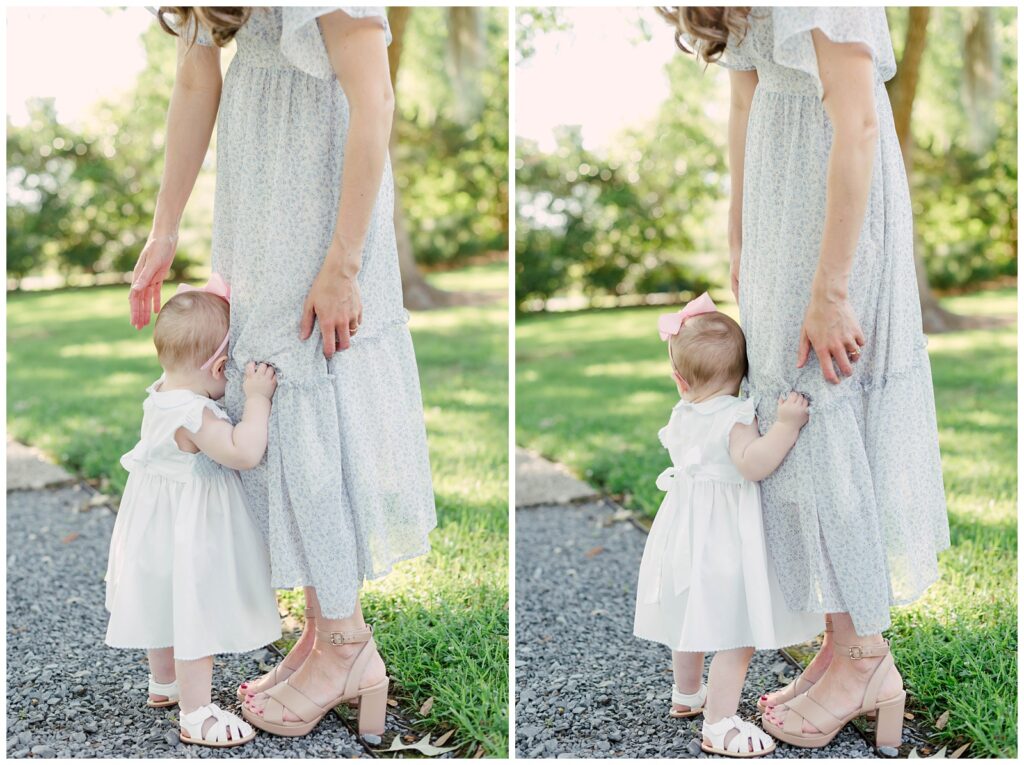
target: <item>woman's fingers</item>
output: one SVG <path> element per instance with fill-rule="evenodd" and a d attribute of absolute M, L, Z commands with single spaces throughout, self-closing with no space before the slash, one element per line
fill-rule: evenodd
<path fill-rule="evenodd" d="M 314 322 L 315 315 L 313 307 L 308 298 L 304 304 L 300 325 L 300 340 L 306 340 L 311 336 Z"/>
<path fill-rule="evenodd" d="M 827 381 L 837 385 L 840 381 L 833 366 L 832 357 L 827 349 L 815 349 L 823 375 Z"/>
<path fill-rule="evenodd" d="M 326 358 L 330 359 L 333 355 L 336 349 L 336 334 L 338 329 L 333 320 L 325 321 L 321 316 L 320 327 L 322 335 L 324 354 Z"/>
<path fill-rule="evenodd" d="M 853 368 L 848 353 L 842 344 L 838 344 L 831 349 L 831 354 L 839 368 L 843 376 L 848 377 L 853 374 Z"/>
<path fill-rule="evenodd" d="M 340 323 L 337 328 L 338 341 L 337 348 L 339 350 L 347 350 L 350 346 L 350 324 L 346 322 L 344 323 Z"/>
<path fill-rule="evenodd" d="M 805 328 L 801 327 L 799 347 L 797 363 L 797 368 L 803 368 L 808 358 L 811 347 L 810 341 Z"/>

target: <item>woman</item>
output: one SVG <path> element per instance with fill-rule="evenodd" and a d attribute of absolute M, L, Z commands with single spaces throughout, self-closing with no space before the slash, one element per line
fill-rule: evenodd
<path fill-rule="evenodd" d="M 811 399 L 810 420 L 785 463 L 762 484 L 766 541 L 791 611 L 826 613 L 829 623 L 820 652 L 793 684 L 761 699 L 765 730 L 786 743 L 808 747 L 825 746 L 852 717 L 899 698 L 904 687 L 880 632 L 890 626 L 889 607 L 913 602 L 938 576 L 936 554 L 949 546 L 930 367 L 923 335 L 913 255 L 912 219 L 907 181 L 884 82 L 895 74 L 895 62 L 883 8 L 675 8 L 662 10 L 699 56 L 729 68 L 731 91 L 729 150 L 732 186 L 729 233 L 733 290 L 737 292 L 750 362 L 749 393 L 755 398 L 762 430 L 774 423 L 779 395 L 794 389 Z M 901 731 L 879 731 L 878 745 L 898 746 Z"/>
<path fill-rule="evenodd" d="M 247 497 L 266 532 L 275 588 L 305 587 L 307 619 L 302 637 L 274 671 L 239 688 L 247 720 L 280 735 L 301 735 L 311 730 L 330 708 L 384 682 L 387 674 L 359 605 L 361 581 L 386 575 L 394 563 L 426 553 L 435 514 L 417 369 L 403 303 L 393 223 L 393 184 L 387 148 L 394 105 L 386 50 L 391 34 L 382 8 L 175 8 L 157 14 L 166 31 L 178 35 L 178 70 L 168 115 L 165 167 L 150 236 L 135 269 L 130 299 L 134 326 L 143 327 L 160 303 L 160 288 L 173 259 L 181 215 L 205 155 L 215 120 L 218 124 L 212 267 L 226 279 L 232 292 L 226 408 L 235 420 L 241 415 L 243 364 L 253 358 L 273 364 L 279 382 L 270 422 L 268 451 L 259 468 L 242 474 Z M 235 38 L 238 50 L 222 84 L 219 48 Z M 362 732 L 382 732 L 383 717 L 366 727 Z"/>

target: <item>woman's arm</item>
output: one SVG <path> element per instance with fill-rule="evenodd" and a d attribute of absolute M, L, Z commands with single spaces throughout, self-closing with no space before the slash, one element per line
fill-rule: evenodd
<path fill-rule="evenodd" d="M 350 338 L 363 318 L 357 283 L 365 237 L 383 176 L 394 110 L 394 96 L 391 84 L 384 29 L 371 19 L 353 19 L 340 10 L 320 17 L 324 41 L 330 61 L 349 104 L 350 114 L 338 211 L 333 235 L 324 263 L 303 306 L 300 336 L 304 341 L 311 335 L 315 318 L 319 320 L 325 356 L 330 358 L 336 350 L 350 348 Z"/>
<path fill-rule="evenodd" d="M 750 108 L 758 79 L 756 70 L 744 71 L 730 70 L 730 108 L 728 130 L 728 146 L 730 181 L 730 201 L 728 225 L 728 237 L 730 252 L 730 262 L 731 284 L 734 295 L 738 301 L 740 260 L 742 245 L 742 209 L 744 161 L 746 137 Z"/>
<path fill-rule="evenodd" d="M 190 47 L 180 36 L 177 40 L 177 71 L 167 116 L 164 168 L 150 235 L 134 269 L 130 298 L 132 325 L 138 329 L 149 324 L 151 312 L 159 312 L 162 282 L 166 277 L 175 254 L 179 222 L 208 148 L 218 109 L 222 82 L 219 47 L 196 44 Z"/>
<path fill-rule="evenodd" d="M 803 367 L 813 346 L 825 378 L 832 383 L 840 382 L 833 367 L 833 360 L 845 377 L 852 374 L 850 354 L 856 358 L 865 339 L 848 300 L 848 282 L 868 200 L 878 134 L 874 95 L 874 74 L 871 53 L 865 46 L 855 43 L 835 43 L 816 28 L 812 33 L 823 90 L 823 107 L 833 127 L 833 139 L 827 170 L 826 211 L 819 263 L 812 283 L 811 296 L 801 333 L 797 367 Z"/>

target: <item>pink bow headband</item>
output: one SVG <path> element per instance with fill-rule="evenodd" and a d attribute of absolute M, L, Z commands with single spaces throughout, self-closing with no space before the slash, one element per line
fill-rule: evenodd
<path fill-rule="evenodd" d="M 688 303 L 679 311 L 659 316 L 658 321 L 658 329 L 661 340 L 666 341 L 672 336 L 676 336 L 687 320 L 703 314 L 714 313 L 718 310 L 707 292 L 701 295 Z"/>
<path fill-rule="evenodd" d="M 230 287 L 219 274 L 213 273 L 205 286 L 197 287 L 180 283 L 176 290 L 175 295 L 195 291 L 200 291 L 215 295 L 230 303 Z M 226 350 L 230 334 L 230 329 L 214 353 L 199 369 L 206 371 L 214 362 Z"/>

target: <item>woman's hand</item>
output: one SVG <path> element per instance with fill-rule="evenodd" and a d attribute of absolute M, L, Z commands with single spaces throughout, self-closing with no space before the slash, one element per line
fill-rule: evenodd
<path fill-rule="evenodd" d="M 137 330 L 149 324 L 151 313 L 158 313 L 161 305 L 161 289 L 163 281 L 167 278 L 175 253 L 177 242 L 177 235 L 155 235 L 151 233 L 140 255 L 133 272 L 133 277 L 129 296 L 131 311 L 131 323 Z"/>
<path fill-rule="evenodd" d="M 812 288 L 812 296 L 806 312 L 801 332 L 797 368 L 803 368 L 813 347 L 818 358 L 825 380 L 837 385 L 840 381 L 833 366 L 833 360 L 845 377 L 853 374 L 851 360 L 856 361 L 860 355 L 860 348 L 865 345 L 865 338 L 846 296 Z"/>
<path fill-rule="evenodd" d="M 329 259 L 315 279 L 304 304 L 299 338 L 306 340 L 311 336 L 315 319 L 319 320 L 325 356 L 330 359 L 336 350 L 344 350 L 350 348 L 350 337 L 355 334 L 362 321 L 362 305 L 355 274 L 346 273 L 331 266 Z"/>

